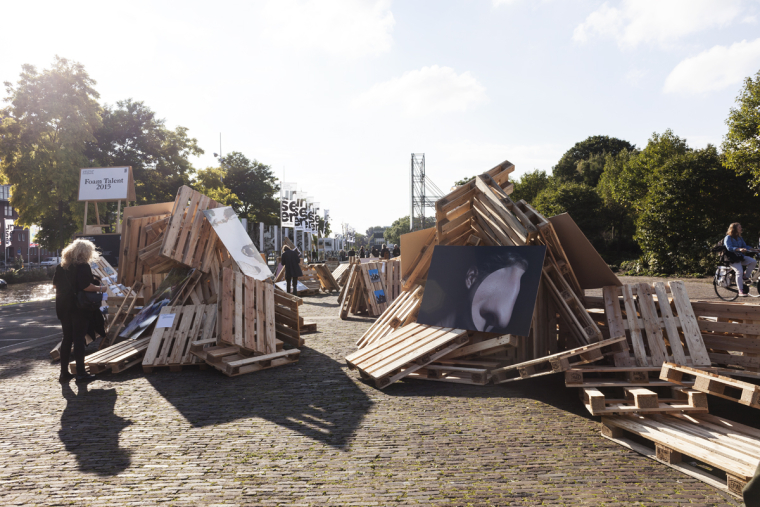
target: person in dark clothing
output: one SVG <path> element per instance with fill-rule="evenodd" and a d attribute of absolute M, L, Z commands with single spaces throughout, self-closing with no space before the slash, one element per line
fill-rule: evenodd
<path fill-rule="evenodd" d="M 383 244 L 380 253 L 380 258 L 385 259 L 390 259 L 390 250 L 388 249 L 386 244 Z"/>
<path fill-rule="evenodd" d="M 300 258 L 297 252 L 290 249 L 287 245 L 282 248 L 282 263 L 285 270 L 285 277 L 287 284 L 287 292 L 290 293 L 291 289 L 291 282 L 293 287 L 293 295 L 297 295 L 297 288 L 298 278 L 303 275 L 299 262 Z"/>
<path fill-rule="evenodd" d="M 356 253 L 354 249 L 352 248 L 351 248 L 348 253 L 348 256 L 349 258 L 357 256 L 356 255 Z"/>
<path fill-rule="evenodd" d="M 371 255 L 376 258 L 380 257 L 379 256 L 379 251 L 377 247 L 378 246 L 374 246 L 371 251 Z"/>
<path fill-rule="evenodd" d="M 395 257 L 399 257 L 400 255 L 400 250 L 399 245 L 394 245 L 393 251 L 392 252 L 392 256 Z"/>
<path fill-rule="evenodd" d="M 360 249 L 359 257 L 362 258 L 366 257 L 365 256 L 365 250 L 363 245 Z"/>
<path fill-rule="evenodd" d="M 93 274 L 89 264 L 97 260 L 98 256 L 93 243 L 87 240 L 78 239 L 63 250 L 61 263 L 56 269 L 54 276 L 53 283 L 56 289 L 56 314 L 62 325 L 63 337 L 60 349 L 61 372 L 59 378 L 59 382 L 68 382 L 74 375 L 70 374 L 68 370 L 70 355 L 73 342 L 76 365 L 76 381 L 80 382 L 94 379 L 96 375 L 86 374 L 84 362 L 85 336 L 93 321 L 98 318 L 102 319 L 102 315 L 97 311 L 82 310 L 77 307 L 76 302 L 78 291 L 104 293 L 105 289 Z"/>

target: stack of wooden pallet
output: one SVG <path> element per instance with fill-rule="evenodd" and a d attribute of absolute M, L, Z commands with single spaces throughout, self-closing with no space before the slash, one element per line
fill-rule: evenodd
<path fill-rule="evenodd" d="M 107 332 L 99 351 L 86 357 L 86 365 L 90 372 L 119 371 L 140 363 L 146 373 L 162 367 L 177 371 L 189 366 L 211 365 L 228 375 L 237 375 L 297 361 L 298 349 L 283 350 L 285 343 L 296 348 L 304 343 L 301 335 L 312 328 L 298 314 L 299 298 L 282 293 L 276 296 L 272 280 L 259 281 L 243 274 L 202 211 L 219 207 L 218 203 L 187 186 L 179 188 L 175 202 L 129 208 L 121 240 L 119 274 L 108 265 L 99 265 L 93 271 L 120 282 L 109 289 L 108 303 L 112 306 Z M 140 307 L 165 304 L 155 320 L 147 320 L 140 327 L 140 332 L 122 336 Z M 171 301 L 157 302 L 158 292 L 165 294 L 170 286 Z"/>
<path fill-rule="evenodd" d="M 341 294 L 341 317 L 365 311 L 371 316 L 380 317 L 356 343 L 364 357 L 373 353 L 382 354 L 387 341 L 405 335 L 405 328 L 415 323 L 435 245 L 474 246 L 507 246 L 546 245 L 547 252 L 530 334 L 526 336 L 500 336 L 487 333 L 466 333 L 467 339 L 445 355 L 437 355 L 421 369 L 404 369 L 411 377 L 440 381 L 481 384 L 492 382 L 504 382 L 566 370 L 578 365 L 600 360 L 607 354 L 627 353 L 626 339 L 616 336 L 604 340 L 598 325 L 585 309 L 583 292 L 550 222 L 525 202 L 514 203 L 509 196 L 513 187 L 508 178 L 514 167 L 510 162 L 505 162 L 456 189 L 436 203 L 436 224 L 434 232 L 427 234 L 422 248 L 410 255 L 412 260 L 404 268 L 401 290 L 384 313 L 382 307 L 374 307 L 368 282 L 369 271 L 374 268 L 372 264 L 350 264 L 348 280 Z M 362 369 L 361 362 L 349 361 L 349 365 L 372 377 L 372 373 Z M 406 343 L 416 343 L 413 335 L 405 337 Z M 388 385 L 380 379 L 373 377 L 378 385 Z M 395 373 L 385 377 L 396 379 Z M 434 355 L 422 354 L 427 359 Z"/>

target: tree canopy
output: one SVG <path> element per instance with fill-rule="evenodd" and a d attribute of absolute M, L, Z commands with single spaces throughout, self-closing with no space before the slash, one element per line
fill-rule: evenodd
<path fill-rule="evenodd" d="M 578 164 L 584 161 L 588 161 L 593 155 L 602 156 L 605 154 L 610 154 L 615 155 L 623 150 L 634 150 L 635 146 L 626 141 L 612 137 L 599 135 L 590 137 L 582 141 L 577 143 L 562 156 L 557 165 L 553 167 L 553 176 L 561 181 L 565 181 L 584 182 L 591 186 L 596 186 L 599 174 L 596 174 L 596 179 L 593 178 L 593 172 L 586 168 L 587 172 L 586 178 L 578 169 Z"/>
<path fill-rule="evenodd" d="M 522 174 L 519 179 L 513 182 L 514 190 L 510 196 L 512 200 L 516 202 L 524 199 L 527 203 L 532 204 L 540 192 L 550 184 L 550 178 L 545 171 L 539 171 L 537 168 L 536 170 Z"/>
<path fill-rule="evenodd" d="M 42 227 L 38 237 L 41 244 L 51 250 L 62 248 L 82 223 L 83 203 L 76 202 L 80 168 L 92 166 L 86 154 L 86 146 L 96 141 L 95 134 L 102 126 L 101 109 L 97 101 L 99 96 L 93 87 L 96 83 L 89 76 L 82 65 L 56 56 L 52 69 L 39 72 L 32 65 L 23 65 L 20 77 L 16 85 L 5 81 L 8 106 L 1 111 L 2 123 L 0 127 L 0 168 L 12 187 L 12 204 L 19 214 L 17 224 L 25 226 L 38 224 Z"/>
<path fill-rule="evenodd" d="M 95 131 L 95 140 L 87 145 L 85 154 L 94 166 L 106 167 L 126 165 L 132 166 L 135 182 L 135 187 L 138 204 L 146 204 L 171 201 L 175 199 L 178 187 L 189 184 L 194 170 L 187 157 L 203 154 L 195 138 L 188 137 L 186 128 L 180 126 L 173 130 L 166 128 L 164 119 L 158 119 L 153 111 L 142 102 L 129 99 L 117 102 L 115 107 L 107 105 L 102 108 L 102 127 Z"/>
<path fill-rule="evenodd" d="M 722 145 L 725 157 L 725 166 L 739 174 L 745 174 L 750 176 L 753 185 L 756 189 L 760 188 L 760 70 L 754 80 L 750 77 L 746 78 L 743 89 L 736 100 L 738 107 L 732 108 L 726 121 L 729 129 Z"/>
<path fill-rule="evenodd" d="M 240 152 L 231 152 L 222 159 L 222 167 L 224 171 L 224 185 L 232 191 L 240 201 L 240 205 L 233 205 L 237 214 L 242 218 L 246 218 L 251 222 L 260 222 L 271 225 L 279 223 L 279 215 L 280 207 L 277 195 L 280 189 L 277 179 L 269 166 L 255 160 L 251 161 Z"/>

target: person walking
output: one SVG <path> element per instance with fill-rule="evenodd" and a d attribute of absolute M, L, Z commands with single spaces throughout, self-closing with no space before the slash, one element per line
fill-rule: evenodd
<path fill-rule="evenodd" d="M 286 244 L 282 250 L 282 261 L 285 271 L 285 277 L 287 284 L 287 288 L 286 292 L 291 293 L 291 282 L 293 287 L 293 295 L 297 295 L 297 288 L 298 278 L 303 275 L 299 262 L 300 258 L 297 252 L 291 249 Z"/>
<path fill-rule="evenodd" d="M 98 260 L 99 256 L 93 243 L 87 240 L 77 239 L 62 251 L 62 262 L 56 268 L 53 281 L 56 291 L 55 305 L 57 318 L 61 321 L 63 336 L 60 349 L 61 372 L 58 380 L 64 384 L 74 377 L 68 370 L 72 344 L 76 363 L 76 382 L 83 382 L 94 379 L 96 375 L 88 374 L 85 370 L 85 337 L 92 320 L 103 317 L 98 310 L 81 310 L 77 304 L 77 296 L 80 291 L 103 293 L 106 289 L 93 274 L 90 264 Z"/>
<path fill-rule="evenodd" d="M 365 258 L 365 249 L 363 245 L 360 249 L 359 256 L 361 258 Z"/>
<path fill-rule="evenodd" d="M 395 257 L 399 257 L 400 255 L 400 249 L 398 244 L 396 244 L 393 249 L 392 256 Z"/>
<path fill-rule="evenodd" d="M 389 260 L 390 258 L 390 250 L 388 249 L 386 244 L 382 244 L 382 247 L 380 252 L 380 256 L 382 259 Z"/>
<path fill-rule="evenodd" d="M 379 251 L 377 247 L 378 246 L 373 246 L 372 250 L 371 251 L 371 256 L 377 258 L 379 257 Z"/>

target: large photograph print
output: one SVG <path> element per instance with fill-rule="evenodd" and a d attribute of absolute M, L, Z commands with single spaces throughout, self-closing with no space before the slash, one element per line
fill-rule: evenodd
<path fill-rule="evenodd" d="M 272 272 L 261 256 L 239 219 L 231 207 L 222 207 L 202 211 L 206 218 L 243 273 L 257 280 L 265 280 L 272 276 Z"/>
<path fill-rule="evenodd" d="M 452 246 L 435 246 L 417 322 L 421 324 L 485 332 L 525 336 L 529 333 L 540 280 L 546 246 L 494 247 Z"/>

